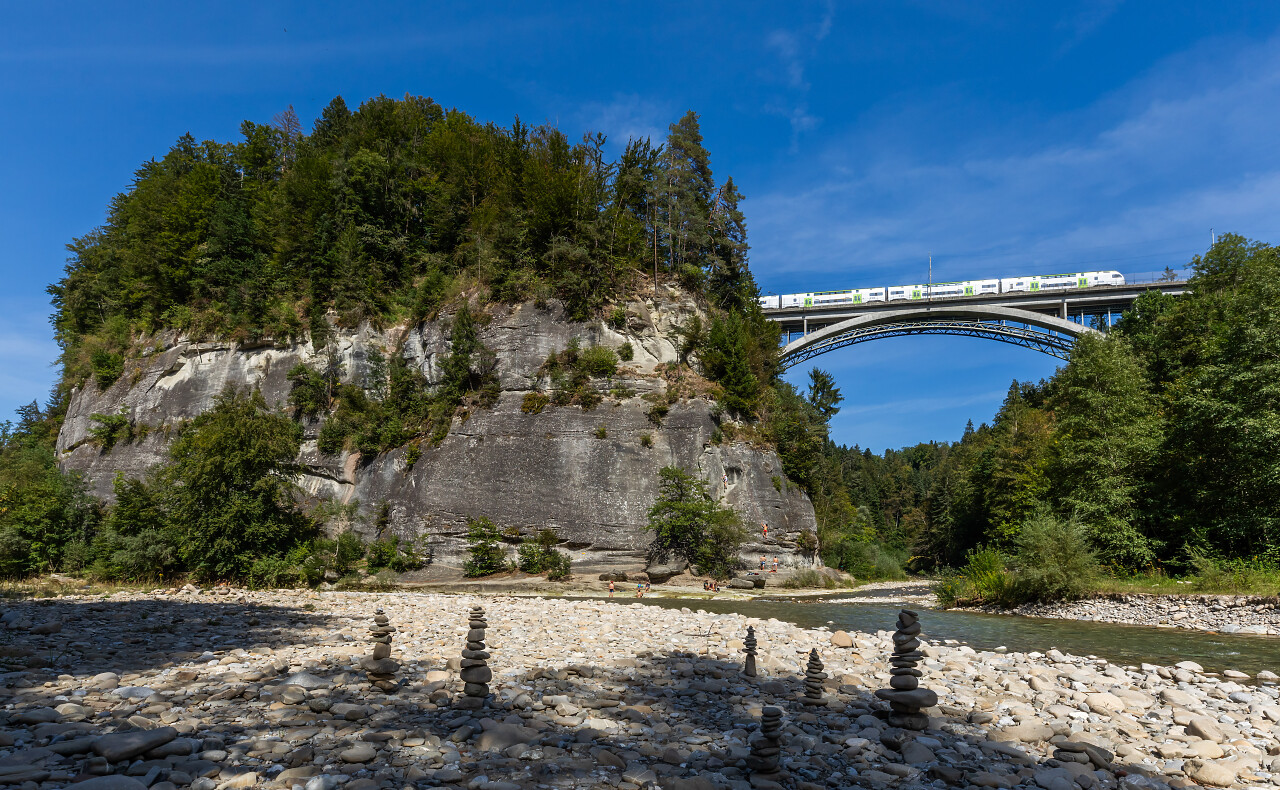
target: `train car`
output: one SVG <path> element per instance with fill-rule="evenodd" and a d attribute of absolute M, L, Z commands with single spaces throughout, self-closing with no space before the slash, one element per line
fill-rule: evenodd
<path fill-rule="evenodd" d="M 1002 293 L 1017 292 L 1033 292 L 1085 288 L 1106 285 L 1125 285 L 1125 278 L 1117 270 L 1100 271 L 1046 275 L 1033 275 L 1000 279 L 1000 289 Z"/>
<path fill-rule="evenodd" d="M 913 284 L 911 285 L 903 285 L 889 286 L 886 288 L 887 294 L 887 301 L 910 300 L 915 300 L 927 298 L 927 291 L 929 286 L 926 284 Z"/>
<path fill-rule="evenodd" d="M 997 278 L 988 280 L 966 281 L 943 283 L 935 283 L 927 287 L 925 297 L 934 299 L 999 293 L 1000 282 Z"/>
<path fill-rule="evenodd" d="M 762 297 L 760 301 L 765 309 L 804 307 L 816 307 L 820 308 L 859 304 L 885 300 L 885 288 L 870 288 L 782 295 L 777 297 Z"/>

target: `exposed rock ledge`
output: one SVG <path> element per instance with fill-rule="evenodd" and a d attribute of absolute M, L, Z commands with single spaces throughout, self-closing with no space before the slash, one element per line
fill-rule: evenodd
<path fill-rule="evenodd" d="M 795 551 L 795 537 L 816 528 L 812 505 L 794 486 L 778 485 L 785 478 L 775 452 L 745 443 L 713 444 L 714 404 L 701 398 L 678 401 L 660 427 L 650 423 L 644 393 L 666 391 L 655 366 L 676 359 L 670 332 L 698 309 L 690 300 L 671 290 L 662 299 L 630 302 L 627 327 L 618 332 L 600 322 L 570 323 L 556 302 L 541 308 L 531 303 L 494 311 L 479 337 L 495 353 L 503 392 L 496 406 L 455 421 L 447 438 L 436 448 L 424 442 L 420 459 L 408 470 L 403 447 L 368 459 L 355 454 L 323 455 L 315 447 L 321 421 L 308 423 L 301 459 L 309 469 L 300 484 L 310 495 L 358 503 L 364 519 L 355 528 L 367 534 L 373 531 L 371 513 L 384 502 L 390 506 L 390 534 L 430 537 L 437 567 L 461 567 L 466 518 L 482 516 L 529 533 L 545 527 L 554 528 L 573 557 L 576 573 L 640 569 L 649 538 L 642 529 L 657 492 L 657 470 L 670 463 L 693 469 L 714 483 L 714 490 L 738 511 L 757 537 L 761 521 L 769 524 L 769 544 L 751 543 L 743 547 L 744 558 L 778 555 L 784 565 L 808 564 L 811 558 Z M 288 370 L 299 362 L 313 362 L 323 355 L 308 342 L 240 347 L 230 343 L 200 343 L 172 336 L 157 341 L 158 350 L 128 362 L 123 377 L 102 393 L 90 384 L 74 393 L 58 443 L 61 465 L 84 475 L 94 494 L 109 500 L 115 472 L 138 477 L 163 460 L 171 428 L 205 411 L 226 386 L 257 387 L 271 406 L 285 408 L 289 397 Z M 538 386 L 538 369 L 549 354 L 561 350 L 576 336 L 584 346 L 632 344 L 636 356 L 611 383 L 636 393 L 621 399 L 607 398 L 595 409 L 547 406 L 539 415 L 521 412 L 523 395 Z M 439 321 L 379 331 L 369 326 L 339 331 L 335 339 L 349 381 L 364 377 L 370 348 L 393 349 L 402 338 L 404 357 L 433 383 L 440 378 L 439 363 L 449 350 L 447 328 Z M 147 436 L 104 453 L 87 441 L 94 413 L 122 413 L 151 429 Z"/>

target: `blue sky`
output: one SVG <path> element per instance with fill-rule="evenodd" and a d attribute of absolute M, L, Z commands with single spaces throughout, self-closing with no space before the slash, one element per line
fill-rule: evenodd
<path fill-rule="evenodd" d="M 630 135 L 659 135 L 688 108 L 699 113 L 717 177 L 732 175 L 746 196 L 753 269 L 764 291 L 784 292 L 921 280 L 932 253 L 936 280 L 1090 268 L 1136 273 L 1181 266 L 1207 246 L 1211 227 L 1275 243 L 1280 237 L 1280 151 L 1274 131 L 1280 118 L 1280 3 L 1095 2 L 1068 4 L 953 1 L 924 3 L 488 3 L 475 12 L 461 4 L 242 3 L 176 4 L 31 3 L 0 10 L 0 143 L 7 152 L 0 201 L 0 414 L 48 393 L 54 374 L 45 285 L 60 276 L 66 242 L 103 222 L 105 206 L 143 160 L 161 155 L 185 131 L 199 138 L 235 139 L 241 119 L 266 122 L 291 103 L 307 124 L 335 94 L 353 105 L 372 95 L 422 94 L 498 123 L 550 121 L 572 133 L 601 130 L 619 143 Z M 1057 361 L 1024 349 L 966 338 L 930 337 L 881 340 L 826 355 L 816 362 L 834 373 L 847 399 L 833 426 L 836 440 L 877 449 L 959 436 L 967 420 L 989 421 L 1012 380 L 1051 376 Z"/>

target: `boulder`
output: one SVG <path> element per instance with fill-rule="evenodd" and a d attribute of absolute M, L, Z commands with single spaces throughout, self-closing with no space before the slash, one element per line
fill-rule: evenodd
<path fill-rule="evenodd" d="M 626 582 L 628 578 L 625 572 L 618 571 L 601 573 L 598 577 L 600 581 Z"/>
<path fill-rule="evenodd" d="M 92 749 L 95 754 L 113 763 L 140 755 L 175 739 L 179 733 L 175 728 L 166 726 L 150 730 L 132 730 L 103 736 L 94 741 Z"/>
<path fill-rule="evenodd" d="M 755 588 L 755 584 L 751 579 L 743 578 L 735 578 L 728 582 L 727 586 L 734 589 L 740 589 L 747 590 Z"/>
<path fill-rule="evenodd" d="M 661 584 L 667 581 L 671 578 L 683 572 L 688 566 L 687 562 L 677 560 L 665 564 L 648 566 L 645 570 L 649 581 L 655 584 Z"/>
<path fill-rule="evenodd" d="M 852 648 L 854 643 L 851 636 L 845 630 L 838 630 L 831 635 L 831 643 L 834 647 L 841 648 Z"/>

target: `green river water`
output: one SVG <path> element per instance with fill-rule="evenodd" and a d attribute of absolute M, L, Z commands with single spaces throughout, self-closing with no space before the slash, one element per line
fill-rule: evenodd
<path fill-rule="evenodd" d="M 1253 674 L 1264 669 L 1280 673 L 1280 637 L 1217 634 L 1209 632 L 1106 623 L 919 609 L 926 638 L 933 641 L 954 640 L 982 651 L 1002 646 L 1017 652 L 1046 651 L 1052 648 L 1075 655 L 1102 657 L 1114 663 L 1170 665 L 1188 660 L 1201 664 L 1208 671 L 1233 669 Z M 830 596 L 803 598 L 770 597 L 751 600 L 651 598 L 639 600 L 622 596 L 610 600 L 622 605 L 639 603 L 677 610 L 685 608 L 716 613 L 735 613 L 763 619 L 771 618 L 809 628 L 826 626 L 832 630 L 863 631 L 892 630 L 901 605 L 870 603 L 837 603 L 833 599 L 849 596 L 847 592 Z"/>

